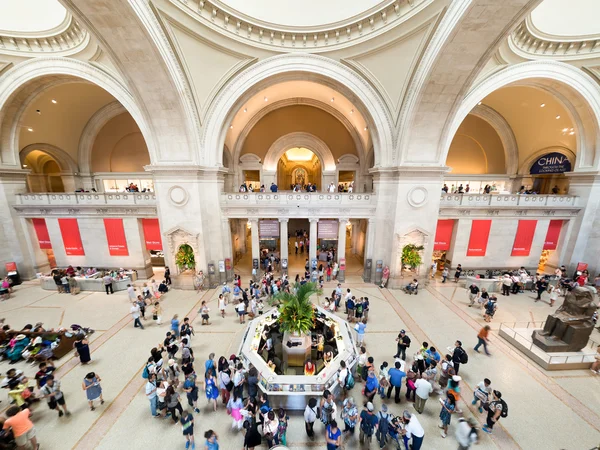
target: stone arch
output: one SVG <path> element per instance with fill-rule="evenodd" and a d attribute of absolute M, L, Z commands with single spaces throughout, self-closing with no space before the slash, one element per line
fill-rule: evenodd
<path fill-rule="evenodd" d="M 78 161 L 81 173 L 87 175 L 92 173 L 91 166 L 91 161 L 93 146 L 98 134 L 107 123 L 112 119 L 128 111 L 120 102 L 116 101 L 105 106 L 96 112 L 90 119 L 84 128 L 81 135 L 78 147 Z"/>
<path fill-rule="evenodd" d="M 295 132 L 284 135 L 275 141 L 268 150 L 264 160 L 263 167 L 265 171 L 276 171 L 278 162 L 285 152 L 291 148 L 298 147 L 303 147 L 315 152 L 321 163 L 323 172 L 330 172 L 336 170 L 335 160 L 331 151 L 325 142 L 310 133 L 300 132 Z"/>
<path fill-rule="evenodd" d="M 572 116 L 577 133 L 577 152 L 574 170 L 578 171 L 598 170 L 599 162 L 599 155 L 596 148 L 600 141 L 600 93 L 596 82 L 588 75 L 579 69 L 566 63 L 551 61 L 531 61 L 510 66 L 490 76 L 471 89 L 449 122 L 442 141 L 443 159 L 445 161 L 453 137 L 461 123 L 478 102 L 491 93 L 505 86 L 530 86 L 547 90 L 563 103 Z"/>
<path fill-rule="evenodd" d="M 394 145 L 392 132 L 394 123 L 384 101 L 376 90 L 360 75 L 340 63 L 321 56 L 308 54 L 286 54 L 272 57 L 259 62 L 238 74 L 219 94 L 213 101 L 206 115 L 207 119 L 203 131 L 202 140 L 203 148 L 207 154 L 207 165 L 222 165 L 222 151 L 227 131 L 226 124 L 230 123 L 238 109 L 252 96 L 269 86 L 286 81 L 300 79 L 312 81 L 329 86 L 353 101 L 365 118 L 371 131 L 372 140 L 376 151 L 376 165 L 384 166 L 390 163 L 392 150 Z"/>
<path fill-rule="evenodd" d="M 54 145 L 42 143 L 37 143 L 35 144 L 31 144 L 23 148 L 19 153 L 21 164 L 25 161 L 25 159 L 32 151 L 39 150 L 44 152 L 51 156 L 58 164 L 62 172 L 69 173 L 75 175 L 77 175 L 79 171 L 78 165 L 68 153 Z"/>
<path fill-rule="evenodd" d="M 520 175 L 529 176 L 531 167 L 534 162 L 543 155 L 554 152 L 560 153 L 567 157 L 571 163 L 573 168 L 576 160 L 576 155 L 569 149 L 565 147 L 559 146 L 551 146 L 539 150 L 527 158 L 519 168 L 518 173 Z"/>
<path fill-rule="evenodd" d="M 48 57 L 28 60 L 17 65 L 6 71 L 0 81 L 0 138 L 0 160 L 2 164 L 11 165 L 18 165 L 18 127 L 22 115 L 31 102 L 43 92 L 60 84 L 76 82 L 87 82 L 95 84 L 107 91 L 117 99 L 132 116 L 138 125 L 147 144 L 151 160 L 156 160 L 157 155 L 152 132 L 148 126 L 144 116 L 128 89 L 118 80 L 114 76 L 94 65 L 73 59 L 58 57 Z"/>
<path fill-rule="evenodd" d="M 491 107 L 482 104 L 476 106 L 469 113 L 487 122 L 497 133 L 502 143 L 504 149 L 506 174 L 513 175 L 517 173 L 518 165 L 518 149 L 517 142 L 511 127 L 503 116 Z"/>

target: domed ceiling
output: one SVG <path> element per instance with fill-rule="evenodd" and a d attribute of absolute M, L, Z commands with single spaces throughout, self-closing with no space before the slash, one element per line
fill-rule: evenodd
<path fill-rule="evenodd" d="M 600 1 L 596 0 L 571 0 L 567 2 L 564 0 L 544 0 L 531 14 L 531 22 L 535 29 L 549 36 L 570 37 L 580 37 L 600 34 L 600 23 L 597 21 L 600 13 Z"/>
<path fill-rule="evenodd" d="M 380 5 L 391 3 L 391 0 L 305 0 L 301 2 L 292 0 L 220 0 L 213 3 L 221 5 L 225 8 L 230 8 L 252 19 L 275 25 L 279 25 L 287 27 L 317 27 L 346 21 L 364 13 Z"/>
<path fill-rule="evenodd" d="M 49 31 L 61 26 L 67 17 L 67 10 L 56 0 L 1 0 L 0 5 L 2 12 L 0 15 L 0 30 L 4 32 L 20 34 L 24 34 Z"/>

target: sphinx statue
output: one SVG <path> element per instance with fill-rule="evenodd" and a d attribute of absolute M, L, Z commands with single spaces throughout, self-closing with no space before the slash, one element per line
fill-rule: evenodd
<path fill-rule="evenodd" d="M 598 308 L 594 301 L 596 293 L 594 288 L 586 286 L 575 288 L 568 292 L 563 303 L 554 314 L 548 315 L 543 330 L 537 330 L 532 333 L 533 343 L 548 353 L 559 352 L 576 352 L 585 347 L 593 330 L 592 316 Z"/>

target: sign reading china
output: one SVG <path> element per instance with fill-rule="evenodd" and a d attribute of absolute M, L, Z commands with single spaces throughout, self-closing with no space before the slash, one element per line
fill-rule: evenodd
<path fill-rule="evenodd" d="M 333 220 L 319 220 L 318 225 L 318 239 L 338 239 L 338 228 L 339 226 L 337 221 Z"/>
<path fill-rule="evenodd" d="M 119 218 L 112 219 L 105 218 L 104 222 L 110 256 L 129 256 L 128 250 L 124 227 L 123 226 L 123 219 Z"/>
<path fill-rule="evenodd" d="M 473 220 L 471 230 L 471 232 L 467 249 L 467 256 L 485 256 L 487 248 L 488 241 L 492 220 Z"/>
<path fill-rule="evenodd" d="M 519 220 L 516 234 L 512 250 L 511 256 L 529 256 L 537 224 L 537 220 Z"/>
<path fill-rule="evenodd" d="M 434 251 L 437 250 L 442 251 L 450 249 L 450 243 L 451 241 L 454 223 L 454 220 L 438 220 L 437 225 L 434 244 Z"/>
<path fill-rule="evenodd" d="M 41 218 L 33 218 L 32 221 L 39 243 L 40 249 L 52 249 L 52 247 L 45 219 Z"/>
<path fill-rule="evenodd" d="M 84 256 L 85 254 L 80 235 L 77 219 L 65 218 L 59 218 L 58 222 L 64 245 L 66 256 Z"/>
<path fill-rule="evenodd" d="M 266 238 L 278 238 L 280 233 L 280 225 L 278 220 L 260 220 L 258 226 L 259 224 L 259 238 L 263 239 Z"/>
<path fill-rule="evenodd" d="M 551 174 L 569 172 L 571 171 L 571 163 L 567 157 L 567 156 L 557 152 L 552 152 L 541 157 L 536 160 L 531 167 L 530 174 L 534 175 L 543 174 Z"/>

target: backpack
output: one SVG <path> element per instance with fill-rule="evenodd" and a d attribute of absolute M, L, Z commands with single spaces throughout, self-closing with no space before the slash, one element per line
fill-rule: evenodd
<path fill-rule="evenodd" d="M 142 378 L 147 379 L 149 378 L 149 374 L 148 365 L 145 365 L 145 366 L 142 373 Z"/>
<path fill-rule="evenodd" d="M 389 416 L 387 413 L 384 417 L 382 413 L 383 412 L 379 412 L 378 433 L 384 437 L 384 439 L 387 435 L 389 427 L 389 422 L 388 420 Z"/>
<path fill-rule="evenodd" d="M 348 374 L 346 378 L 345 384 L 345 388 L 347 389 L 351 389 L 353 388 L 355 384 L 355 380 L 352 374 L 349 369 Z"/>
<path fill-rule="evenodd" d="M 411 341 L 409 337 L 408 336 L 404 336 L 406 337 L 406 342 L 405 340 L 406 346 L 406 348 L 409 348 L 410 347 Z"/>
<path fill-rule="evenodd" d="M 361 423 L 361 428 L 365 435 L 368 436 L 373 436 L 374 426 L 371 420 L 363 420 Z"/>
<path fill-rule="evenodd" d="M 503 400 L 501 399 L 499 400 L 502 405 L 502 409 L 501 416 L 502 418 L 506 418 L 508 415 L 508 406 L 506 402 Z"/>
<path fill-rule="evenodd" d="M 362 314 L 363 310 L 363 306 L 364 305 L 360 304 L 356 306 L 356 313 L 361 314 Z"/>
<path fill-rule="evenodd" d="M 461 348 L 461 351 L 459 356 L 461 365 L 462 364 L 467 364 L 468 362 L 468 355 L 465 350 Z"/>

